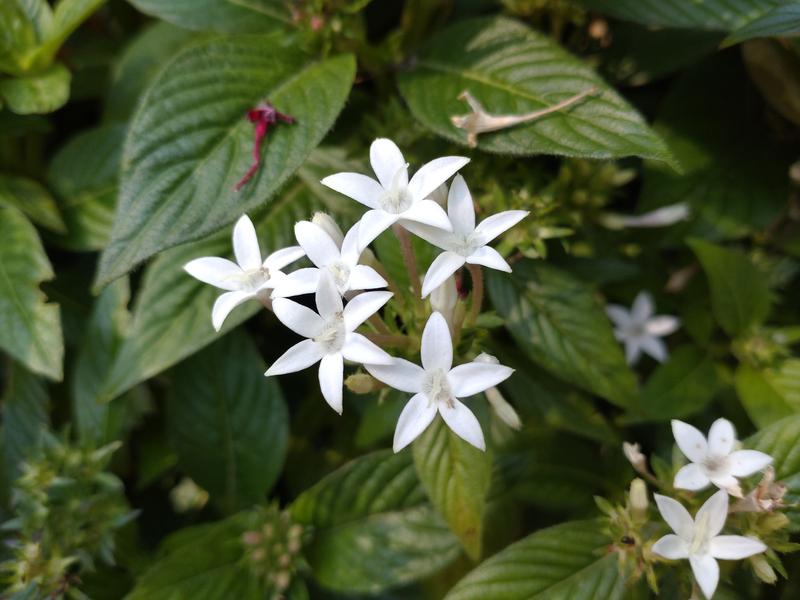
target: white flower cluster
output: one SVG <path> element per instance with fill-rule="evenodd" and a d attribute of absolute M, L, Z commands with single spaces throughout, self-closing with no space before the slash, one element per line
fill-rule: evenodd
<path fill-rule="evenodd" d="M 655 499 L 661 515 L 674 532 L 659 539 L 652 547 L 653 553 L 667 559 L 688 559 L 695 578 L 704 595 L 710 600 L 715 591 L 719 580 L 718 559 L 731 560 L 743 559 L 767 551 L 767 546 L 756 538 L 737 535 L 720 535 L 728 516 L 728 494 L 738 497 L 742 495 L 737 478 L 751 475 L 766 468 L 773 461 L 769 455 L 755 450 L 735 449 L 737 441 L 733 425 L 725 419 L 718 419 L 712 424 L 707 438 L 693 426 L 676 420 L 672 420 L 672 430 L 679 449 L 692 462 L 678 470 L 673 484 L 675 488 L 698 491 L 713 484 L 721 489 L 705 502 L 693 519 L 683 505 L 671 498 L 655 493 Z"/>
<path fill-rule="evenodd" d="M 319 362 L 319 384 L 325 400 L 337 413 L 342 413 L 343 361 L 362 364 L 372 376 L 391 387 L 413 394 L 399 418 L 393 446 L 397 452 L 423 432 L 438 413 L 456 434 L 479 449 L 485 449 L 483 434 L 475 415 L 459 400 L 492 388 L 509 377 L 514 370 L 483 358 L 453 367 L 453 351 L 450 327 L 441 313 L 433 312 L 424 329 L 421 344 L 421 366 L 390 355 L 356 330 L 390 301 L 391 291 L 372 291 L 389 285 L 375 269 L 359 262 L 368 244 L 392 225 L 406 229 L 444 250 L 427 271 L 421 288 L 423 298 L 442 286 L 450 285 L 451 276 L 466 263 L 511 272 L 511 267 L 488 243 L 523 219 L 527 211 L 507 211 L 491 216 L 476 226 L 474 204 L 464 179 L 458 174 L 448 189 L 446 211 L 430 197 L 470 159 L 452 156 L 439 158 L 425 164 L 409 178 L 408 165 L 398 147 L 389 139 L 376 139 L 370 147 L 370 162 L 378 180 L 359 173 L 338 173 L 322 179 L 323 184 L 363 204 L 369 209 L 345 235 L 328 216 L 296 223 L 294 231 L 298 245 L 279 250 L 262 259 L 255 229 L 247 215 L 240 218 L 233 230 L 233 245 L 236 262 L 216 257 L 197 258 L 184 267 L 193 277 L 227 291 L 215 301 L 211 321 L 218 331 L 229 313 L 239 304 L 255 298 L 270 307 L 282 323 L 305 339 L 287 350 L 265 373 L 269 376 L 299 371 Z M 316 312 L 288 298 L 300 295 L 315 293 Z M 281 269 L 306 255 L 314 266 L 285 273 Z"/>

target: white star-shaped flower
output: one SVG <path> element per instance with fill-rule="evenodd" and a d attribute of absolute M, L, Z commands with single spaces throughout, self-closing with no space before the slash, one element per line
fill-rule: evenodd
<path fill-rule="evenodd" d="M 373 377 L 398 390 L 414 394 L 404 408 L 399 418 L 394 437 L 393 450 L 397 452 L 406 446 L 421 434 L 433 420 L 438 412 L 453 432 L 466 441 L 481 450 L 485 450 L 485 442 L 479 422 L 471 411 L 458 399 L 471 396 L 498 384 L 506 379 L 513 373 L 513 369 L 502 365 L 475 361 L 452 368 L 453 352 L 450 332 L 444 317 L 435 311 L 426 323 L 421 342 L 421 353 L 422 367 L 403 359 L 395 358 L 389 365 L 365 364 L 366 368 Z"/>
<path fill-rule="evenodd" d="M 451 226 L 446 214 L 438 204 L 430 199 L 431 194 L 443 183 L 469 162 L 469 158 L 452 156 L 438 158 L 423 165 L 409 180 L 408 165 L 396 144 L 387 138 L 375 139 L 370 148 L 370 161 L 378 181 L 362 174 L 346 172 L 334 174 L 321 180 L 322 184 L 359 202 L 369 208 L 360 221 L 359 236 L 359 245 L 362 249 L 389 227 L 398 221 L 417 222 L 449 230 Z"/>
<path fill-rule="evenodd" d="M 528 215 L 528 211 L 518 210 L 505 211 L 490 216 L 476 226 L 474 205 L 467 184 L 462 176 L 456 175 L 450 187 L 447 204 L 448 217 L 452 225 L 452 232 L 425 225 L 414 223 L 407 223 L 405 228 L 434 245 L 444 250 L 432 263 L 425 276 L 422 288 L 423 298 L 431 293 L 449 277 L 465 264 L 476 264 L 511 273 L 511 268 L 499 253 L 487 244 L 518 223 Z"/>
<path fill-rule="evenodd" d="M 368 292 L 357 295 L 344 306 L 332 278 L 326 271 L 320 277 L 315 299 L 318 313 L 300 304 L 285 298 L 274 299 L 273 309 L 278 319 L 289 328 L 306 339 L 293 346 L 274 362 L 264 375 L 269 376 L 297 372 L 319 362 L 319 381 L 323 397 L 335 411 L 342 414 L 343 360 L 361 363 L 391 364 L 392 359 L 388 354 L 355 330 L 386 303 L 393 294 L 389 292 Z"/>
<path fill-rule="evenodd" d="M 663 315 L 654 315 L 654 307 L 652 298 L 649 293 L 643 291 L 638 294 L 630 311 L 619 305 L 610 304 L 606 308 L 606 312 L 615 325 L 615 335 L 617 340 L 624 343 L 627 363 L 633 366 L 637 361 L 643 351 L 659 362 L 666 360 L 668 353 L 666 346 L 660 338 L 667 336 L 676 331 L 680 325 L 679 319 L 673 316 Z"/>
<path fill-rule="evenodd" d="M 183 267 L 187 273 L 199 280 L 224 290 L 229 290 L 217 298 L 212 310 L 212 324 L 218 332 L 226 317 L 236 306 L 250 299 L 267 299 L 271 297 L 270 292 L 287 277 L 280 269 L 304 256 L 303 248 L 294 246 L 275 251 L 262 262 L 255 228 L 247 215 L 243 215 L 237 222 L 233 231 L 233 245 L 236 262 L 221 257 L 205 257 L 192 260 Z"/>
<path fill-rule="evenodd" d="M 736 477 L 746 477 L 764 469 L 772 462 L 772 457 L 762 452 L 754 450 L 734 450 L 736 443 L 736 435 L 733 425 L 727 419 L 719 418 L 712 424 L 708 434 L 708 440 L 697 428 L 678 420 L 672 420 L 672 431 L 679 449 L 692 462 L 680 469 L 675 477 L 674 484 L 676 488 L 694 491 L 701 490 L 712 484 L 737 497 L 743 496 Z"/>
<path fill-rule="evenodd" d="M 322 226 L 308 221 L 301 221 L 295 224 L 295 237 L 303 250 L 315 267 L 298 269 L 283 279 L 273 295 L 280 298 L 316 292 L 321 272 L 325 271 L 330 274 L 340 294 L 344 295 L 348 291 L 365 290 L 386 287 L 388 283 L 370 266 L 357 264 L 362 252 L 358 244 L 359 224 L 354 225 L 345 235 L 340 247 Z"/>
<path fill-rule="evenodd" d="M 719 566 L 716 559 L 731 560 L 742 559 L 766 551 L 766 545 L 758 539 L 735 535 L 719 535 L 725 524 L 728 512 L 728 495 L 724 490 L 712 495 L 699 510 L 694 520 L 684 506 L 675 500 L 655 493 L 655 499 L 662 516 L 675 533 L 660 538 L 652 547 L 653 553 L 670 560 L 688 559 L 697 582 L 706 598 L 711 599 L 716 589 L 719 578 Z"/>

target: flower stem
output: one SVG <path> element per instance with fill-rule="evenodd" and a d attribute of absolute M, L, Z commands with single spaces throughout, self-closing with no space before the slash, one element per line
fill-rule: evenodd
<path fill-rule="evenodd" d="M 363 334 L 372 342 L 380 346 L 403 347 L 407 347 L 411 345 L 411 340 L 408 336 L 392 334 L 384 334 L 368 333 L 370 332 Z"/>
<path fill-rule="evenodd" d="M 421 285 L 415 256 L 409 233 L 401 226 L 396 223 L 393 227 L 393 231 L 398 239 L 401 248 L 402 256 L 408 272 L 416 302 L 419 303 L 421 296 Z"/>
<path fill-rule="evenodd" d="M 374 313 L 367 321 L 381 334 L 388 335 L 392 335 L 391 331 L 377 313 Z"/>
<path fill-rule="evenodd" d="M 482 270 L 479 265 L 472 264 L 468 264 L 468 268 L 472 282 L 472 299 L 469 316 L 467 322 L 469 326 L 474 326 L 481 311 L 484 293 L 484 280 Z"/>

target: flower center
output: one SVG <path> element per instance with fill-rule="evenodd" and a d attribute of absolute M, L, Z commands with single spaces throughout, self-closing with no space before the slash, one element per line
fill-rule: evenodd
<path fill-rule="evenodd" d="M 343 315 L 340 311 L 329 320 L 325 324 L 321 333 L 314 338 L 314 341 L 322 345 L 327 353 L 332 353 L 339 352 L 344 344 L 346 333 L 344 322 Z"/>
<path fill-rule="evenodd" d="M 262 266 L 255 269 L 248 270 L 234 276 L 233 278 L 240 283 L 241 290 L 246 292 L 255 293 L 267 283 L 269 282 L 270 276 L 269 270 Z"/>
<path fill-rule="evenodd" d="M 381 207 L 387 212 L 397 214 L 404 212 L 411 206 L 412 202 L 411 194 L 405 186 L 397 188 L 393 186 L 391 190 L 386 191 L 380 202 Z"/>
<path fill-rule="evenodd" d="M 722 456 L 708 455 L 704 461 L 703 464 L 708 475 L 713 476 L 722 474 L 728 471 L 729 465 L 728 456 Z"/>
<path fill-rule="evenodd" d="M 342 262 L 340 261 L 336 261 L 328 265 L 328 269 L 340 293 L 345 291 L 350 275 L 350 267 Z"/>
<path fill-rule="evenodd" d="M 645 337 L 647 334 L 644 323 L 631 323 L 628 327 L 628 336 L 636 338 Z"/>
<path fill-rule="evenodd" d="M 479 245 L 474 238 L 473 232 L 468 234 L 453 234 L 450 243 L 450 250 L 465 257 L 470 256 L 479 246 Z"/>
<path fill-rule="evenodd" d="M 689 555 L 700 555 L 708 553 L 709 537 L 709 525 L 710 513 L 707 511 L 703 511 L 695 523 L 692 542 L 689 549 Z"/>
<path fill-rule="evenodd" d="M 446 403 L 451 409 L 454 405 L 453 399 L 446 373 L 441 368 L 427 373 L 422 388 L 430 402 L 442 403 Z"/>

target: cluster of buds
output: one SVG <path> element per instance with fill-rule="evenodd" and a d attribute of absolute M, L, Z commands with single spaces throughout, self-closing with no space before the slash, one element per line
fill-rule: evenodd
<path fill-rule="evenodd" d="M 3 541 L 13 550 L 13 558 L 0 565 L 9 591 L 34 590 L 36 597 L 60 596 L 77 583 L 81 573 L 92 570 L 96 559 L 113 564 L 114 532 L 133 518 L 136 514 L 129 511 L 124 495 L 122 482 L 106 470 L 111 455 L 118 447 L 117 442 L 98 449 L 71 446 L 67 441 L 45 436 L 40 454 L 23 463 L 21 475 L 13 485 L 11 503 L 15 518 L 2 526 L 14 536 Z"/>
<path fill-rule="evenodd" d="M 259 579 L 266 590 L 271 590 L 270 600 L 276 600 L 283 598 L 296 574 L 304 570 L 306 565 L 301 553 L 305 534 L 303 526 L 292 522 L 289 511 L 280 511 L 276 505 L 259 508 L 254 521 L 258 526 L 244 532 L 240 538 L 245 549 L 245 559 L 250 569 Z"/>

